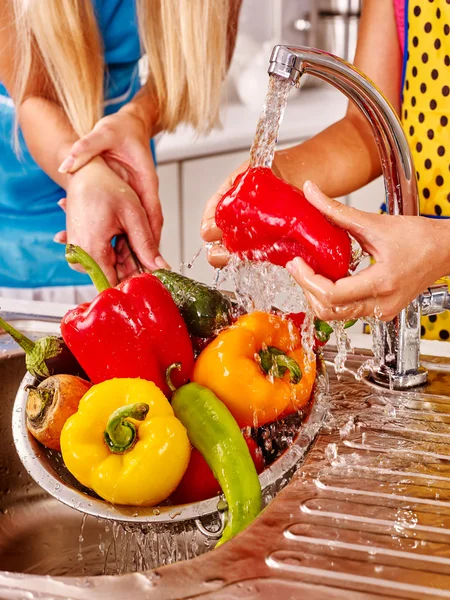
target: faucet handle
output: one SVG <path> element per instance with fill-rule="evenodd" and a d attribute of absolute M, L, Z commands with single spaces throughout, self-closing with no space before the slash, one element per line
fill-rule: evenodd
<path fill-rule="evenodd" d="M 429 287 L 419 298 L 422 316 L 427 316 L 439 314 L 450 309 L 450 294 L 448 288 L 448 283 L 444 280 L 440 280 L 439 282 Z"/>

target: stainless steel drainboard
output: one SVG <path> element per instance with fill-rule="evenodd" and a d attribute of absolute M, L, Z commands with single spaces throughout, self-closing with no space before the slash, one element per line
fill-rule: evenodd
<path fill-rule="evenodd" d="M 339 381 L 330 368 L 332 403 L 327 423 L 297 475 L 248 530 L 220 549 L 193 560 L 164 567 L 156 571 L 104 578 L 47 580 L 34 576 L 0 575 L 0 598 L 7 585 L 18 590 L 38 591 L 46 587 L 47 598 L 122 598 L 126 595 L 164 600 L 179 598 L 210 598 L 227 600 L 235 598 L 337 599 L 414 598 L 450 598 L 450 360 L 429 359 L 430 384 L 422 390 L 404 393 L 381 390 L 346 374 Z M 360 352 L 349 359 L 347 366 L 354 371 L 366 357 Z M 326 358 L 331 360 L 334 354 L 328 351 Z"/>

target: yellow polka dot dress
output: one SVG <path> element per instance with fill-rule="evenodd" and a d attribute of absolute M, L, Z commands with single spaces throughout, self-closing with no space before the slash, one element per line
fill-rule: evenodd
<path fill-rule="evenodd" d="M 402 122 L 412 152 L 417 174 L 421 215 L 433 218 L 450 218 L 450 22 L 450 0 L 406 0 L 405 5 L 405 36 L 402 108 Z M 448 340 L 450 336 L 450 317 L 447 312 L 441 315 L 422 318 L 422 336 L 427 339 Z"/>

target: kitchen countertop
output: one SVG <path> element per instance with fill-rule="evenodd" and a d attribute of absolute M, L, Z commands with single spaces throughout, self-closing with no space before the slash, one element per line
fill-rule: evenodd
<path fill-rule="evenodd" d="M 157 156 L 159 164 L 167 163 L 198 158 L 204 156 L 248 149 L 252 142 L 254 136 L 259 115 L 259 110 L 249 108 L 239 103 L 231 103 L 223 106 L 222 117 L 222 129 L 213 131 L 207 136 L 198 137 L 190 127 L 182 126 L 175 133 L 163 135 L 157 143 Z M 285 112 L 279 135 L 279 143 L 287 143 L 311 137 L 344 116 L 347 105 L 347 100 L 343 94 L 328 86 L 321 85 L 317 87 L 304 88 L 299 91 L 293 90 Z"/>

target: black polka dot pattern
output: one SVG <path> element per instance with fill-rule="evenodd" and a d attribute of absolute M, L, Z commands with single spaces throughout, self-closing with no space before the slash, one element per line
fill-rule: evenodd
<path fill-rule="evenodd" d="M 421 214 L 432 217 L 450 217 L 450 62 L 450 0 L 410 0 L 404 4 L 407 8 L 407 39 L 405 47 L 405 58 L 406 64 L 403 87 L 401 91 L 402 103 L 401 115 L 404 129 L 413 155 L 419 191 Z M 436 339 L 450 342 L 450 314 L 421 318 L 421 335 L 431 339 Z"/>

